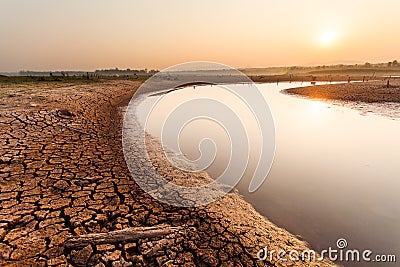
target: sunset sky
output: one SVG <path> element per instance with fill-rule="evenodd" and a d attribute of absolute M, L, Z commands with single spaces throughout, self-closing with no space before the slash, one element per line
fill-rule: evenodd
<path fill-rule="evenodd" d="M 115 1 L 107 0 L 0 0 L 0 71 L 39 70 L 94 70 L 100 68 L 154 68 L 161 69 L 175 64 L 196 60 L 217 62 L 236 67 L 253 67 L 345 63 L 384 62 L 400 58 L 400 0 L 356 0 L 350 1 L 338 0 L 334 1 L 326 0 L 293 1 L 287 0 L 253 0 L 249 1 L 231 0 L 205 0 L 199 1 L 165 0 L 156 1 L 122 0 Z"/>

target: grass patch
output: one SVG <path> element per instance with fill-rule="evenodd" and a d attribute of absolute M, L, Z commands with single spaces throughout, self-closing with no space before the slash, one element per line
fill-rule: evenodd
<path fill-rule="evenodd" d="M 55 82 L 76 83 L 100 83 L 105 81 L 116 80 L 121 80 L 140 81 L 142 82 L 148 79 L 151 76 L 139 76 L 137 77 L 131 76 L 111 77 L 113 76 L 91 77 L 87 78 L 86 76 L 71 76 L 67 77 L 57 76 L 8 76 L 0 75 L 0 83 L 9 83 L 13 84 L 26 83 Z"/>

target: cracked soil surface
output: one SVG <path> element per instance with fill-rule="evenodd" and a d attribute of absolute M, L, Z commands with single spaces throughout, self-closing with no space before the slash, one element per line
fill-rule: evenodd
<path fill-rule="evenodd" d="M 120 106 L 126 105 L 140 83 L 131 81 L 109 81 L 95 83 L 40 83 L 0 84 L 0 266 L 216 266 L 327 266 L 332 264 L 327 261 L 320 262 L 298 261 L 257 260 L 257 251 L 266 246 L 270 249 L 301 250 L 308 249 L 308 245 L 283 229 L 277 227 L 258 213 L 234 191 L 216 202 L 197 208 L 180 208 L 161 203 L 151 198 L 136 185 L 125 164 L 121 142 L 121 115 Z M 67 236 L 106 232 L 133 227 L 161 225 L 186 226 L 186 229 L 163 237 L 142 239 L 131 243 L 93 244 L 82 248 L 66 249 L 64 243 Z M 168 165 L 163 157 L 155 157 L 154 161 L 161 175 L 197 179 L 205 178 L 206 173 L 187 173 Z"/>

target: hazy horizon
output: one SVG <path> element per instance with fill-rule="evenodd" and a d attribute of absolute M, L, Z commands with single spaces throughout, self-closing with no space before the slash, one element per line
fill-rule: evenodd
<path fill-rule="evenodd" d="M 308 68 L 324 66 L 328 67 L 330 66 L 334 67 L 340 65 L 349 66 L 358 64 L 360 66 L 364 65 L 365 63 L 369 63 L 373 65 L 375 64 L 379 64 L 393 62 L 393 60 L 389 60 L 388 62 L 375 62 L 353 61 L 340 61 L 321 63 L 312 63 L 301 65 L 284 65 L 280 66 L 276 65 L 272 66 L 259 66 L 239 67 L 234 67 L 239 70 L 252 69 L 265 69 L 299 67 L 304 67 Z M 145 67 L 141 68 L 137 68 L 134 66 L 123 68 L 116 66 L 114 67 L 101 67 L 94 69 L 24 69 L 12 71 L 0 71 L 0 75 L 1 74 L 11 73 L 10 74 L 22 72 L 64 72 L 92 72 L 106 70 L 112 70 L 117 69 L 121 71 L 130 70 L 143 70 L 147 69 L 149 71 L 159 71 L 164 69 L 151 68 Z M 167 67 L 170 67 L 181 64 L 180 63 L 173 65 Z M 212 68 L 208 70 L 213 70 Z"/>
<path fill-rule="evenodd" d="M 43 71 L 72 70 L 90 71 L 108 68 L 161 69 L 188 61 L 213 61 L 239 68 L 249 68 L 279 66 L 299 66 L 386 62 L 400 59 L 400 36 L 397 32 L 400 25 L 397 12 L 400 8 L 400 2 L 395 0 L 381 1 L 370 0 L 342 1 L 319 1 L 315 0 L 303 1 L 272 1 L 255 0 L 244 3 L 238 0 L 205 1 L 197 2 L 170 0 L 156 3 L 148 1 L 62 0 L 58 1 L 44 0 L 3 0 L 0 4 L 0 33 L 3 39 L 0 43 L 0 72 L 17 72 L 21 70 Z"/>

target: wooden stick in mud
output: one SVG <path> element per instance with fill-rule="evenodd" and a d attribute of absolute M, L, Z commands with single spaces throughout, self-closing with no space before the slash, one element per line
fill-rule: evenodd
<path fill-rule="evenodd" d="M 147 227 L 143 227 L 127 228 L 122 230 L 118 230 L 105 233 L 93 233 L 77 236 L 73 236 L 67 237 L 64 244 L 66 248 L 77 248 L 84 247 L 90 244 L 95 245 L 100 244 L 113 243 L 117 243 L 133 241 L 140 239 L 149 238 L 167 235 L 173 232 L 178 231 L 184 229 L 184 227 L 173 227 L 165 225 L 157 225 L 159 226 Z"/>

